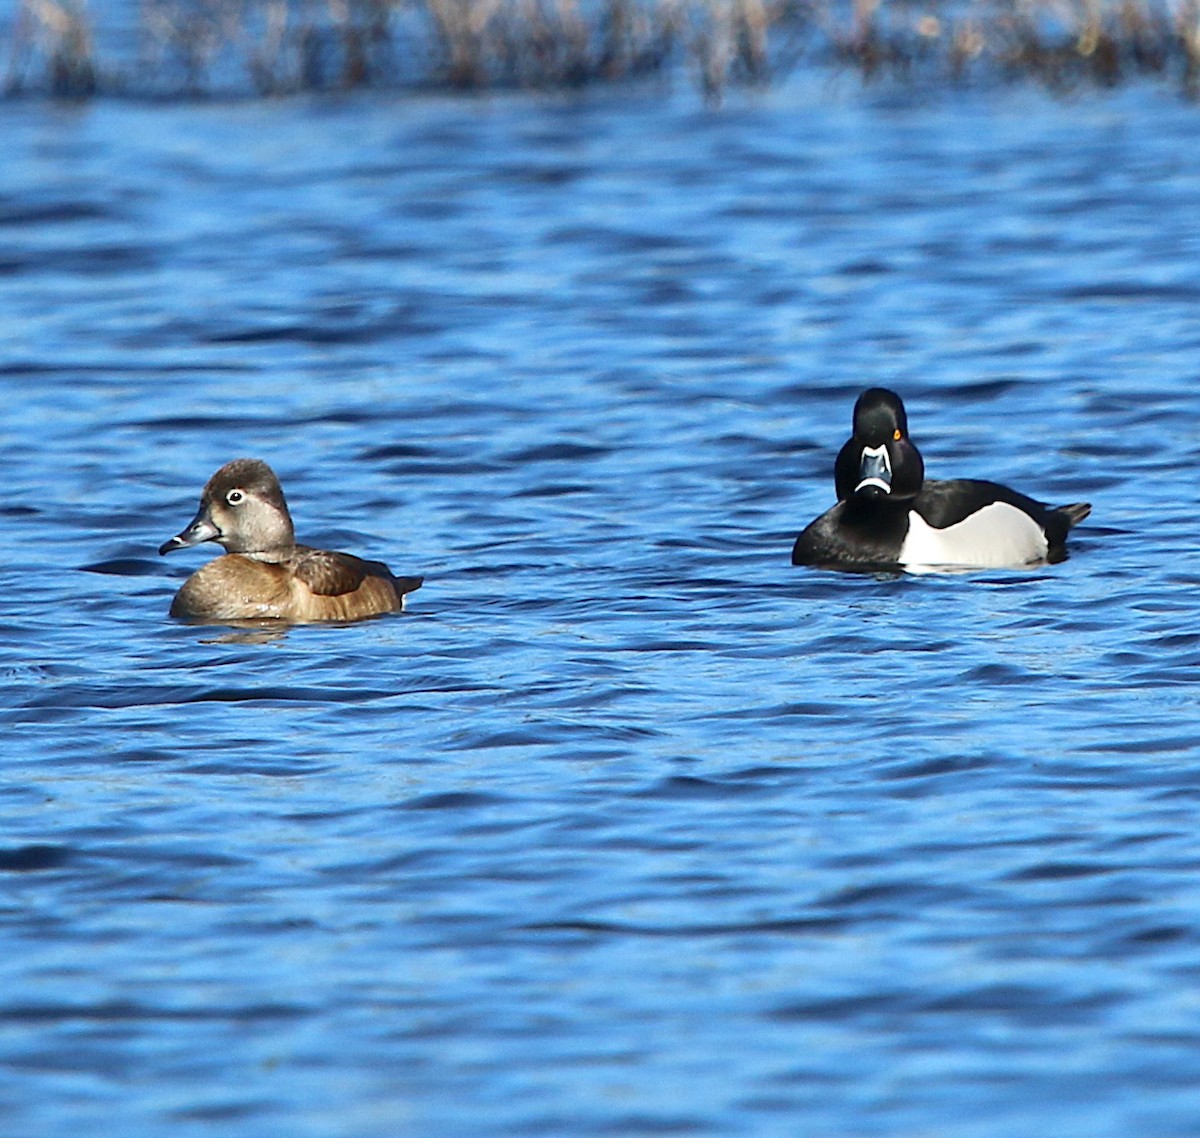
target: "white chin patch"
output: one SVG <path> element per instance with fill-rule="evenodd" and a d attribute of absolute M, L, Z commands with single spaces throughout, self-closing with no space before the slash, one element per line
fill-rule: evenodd
<path fill-rule="evenodd" d="M 861 481 L 855 488 L 855 493 L 869 487 L 874 487 L 886 494 L 890 494 L 890 485 L 881 478 L 871 477 Z"/>
<path fill-rule="evenodd" d="M 1044 561 L 1048 550 L 1047 538 L 1039 525 L 1023 511 L 1006 503 L 990 503 L 963 521 L 945 529 L 934 529 L 914 512 L 910 514 L 909 530 L 898 560 L 910 572 L 927 572 L 955 568 L 1018 568 Z"/>

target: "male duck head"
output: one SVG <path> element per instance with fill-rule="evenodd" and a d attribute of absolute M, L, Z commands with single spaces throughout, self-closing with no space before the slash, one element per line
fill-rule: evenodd
<path fill-rule="evenodd" d="M 899 396 L 887 389 L 871 387 L 860 396 L 854 408 L 853 434 L 840 451 L 835 466 L 835 485 L 838 499 L 908 501 L 921 492 L 924 479 L 923 459 L 908 435 L 906 412 Z"/>
<path fill-rule="evenodd" d="M 271 560 L 290 554 L 295 546 L 293 525 L 279 481 L 267 463 L 253 459 L 239 459 L 227 463 L 214 474 L 203 490 L 197 515 L 187 527 L 160 547 L 160 554 L 210 541 L 218 543 L 229 553 L 238 553 L 264 560 Z"/>

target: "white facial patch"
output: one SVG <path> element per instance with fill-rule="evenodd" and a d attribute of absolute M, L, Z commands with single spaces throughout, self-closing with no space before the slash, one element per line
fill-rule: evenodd
<path fill-rule="evenodd" d="M 960 522 L 944 529 L 933 528 L 913 511 L 909 515 L 909 530 L 897 560 L 909 571 L 917 573 L 949 568 L 1017 568 L 1044 561 L 1048 550 L 1048 542 L 1040 526 L 1025 512 L 1007 503 L 993 502 Z"/>

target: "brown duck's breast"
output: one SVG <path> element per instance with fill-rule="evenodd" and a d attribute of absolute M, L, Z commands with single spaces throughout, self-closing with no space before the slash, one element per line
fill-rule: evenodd
<path fill-rule="evenodd" d="M 176 594 L 171 607 L 171 615 L 213 620 L 270 618 L 282 616 L 290 600 L 289 573 L 284 566 L 256 560 L 240 554 L 226 554 L 211 561 L 192 574 Z"/>

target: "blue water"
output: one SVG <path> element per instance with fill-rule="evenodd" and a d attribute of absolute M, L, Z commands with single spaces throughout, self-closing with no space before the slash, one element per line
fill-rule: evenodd
<path fill-rule="evenodd" d="M 642 1134 L 1142 1138 L 1200 1134 L 1200 747 L 1197 508 L 1200 461 L 1200 169 L 1196 109 L 1146 87 L 1061 102 L 1027 89 L 908 93 L 804 77 L 714 111 L 663 92 L 181 104 L 0 104 L 0 389 L 3 781 L 0 785 L 0 1111 L 5 1135 L 573 1136 Z M 1092 501 L 1067 562 L 1035 571 L 883 579 L 792 568 L 795 533 L 832 502 L 832 463 L 860 389 L 880 382 L 901 390 L 930 474 L 1000 478 L 1048 502 Z M 404 616 L 255 636 L 169 621 L 170 595 L 208 552 L 153 553 L 190 518 L 207 475 L 236 455 L 265 457 L 282 476 L 302 540 L 361 553 L 427 579 Z"/>

